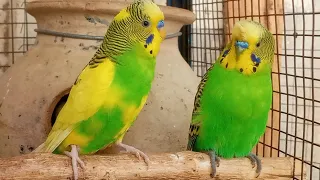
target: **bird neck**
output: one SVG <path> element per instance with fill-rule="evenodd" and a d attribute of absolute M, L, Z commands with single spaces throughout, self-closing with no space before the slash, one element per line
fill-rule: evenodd
<path fill-rule="evenodd" d="M 156 58 L 148 55 L 146 52 L 143 46 L 142 46 L 138 44 L 134 46 L 130 49 L 131 50 L 125 52 L 121 55 L 117 57 L 115 57 L 113 61 L 117 64 L 117 68 L 128 72 L 128 74 L 134 74 L 134 76 L 141 78 L 153 79 L 154 75 L 155 68 L 156 62 Z M 128 77 L 129 79 L 133 77 Z"/>

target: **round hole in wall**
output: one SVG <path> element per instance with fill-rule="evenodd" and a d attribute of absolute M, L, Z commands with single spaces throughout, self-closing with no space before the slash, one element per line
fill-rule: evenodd
<path fill-rule="evenodd" d="M 48 113 L 46 117 L 47 121 L 47 129 L 49 132 L 56 121 L 58 115 L 60 111 L 64 105 L 67 101 L 71 87 L 69 87 L 59 93 L 57 93 L 55 97 L 53 99 L 48 109 Z"/>
<path fill-rule="evenodd" d="M 51 118 L 51 126 L 53 126 L 55 122 L 60 111 L 65 104 L 68 98 L 69 94 L 70 93 L 66 94 L 63 96 L 61 98 L 56 105 L 53 111 Z"/>

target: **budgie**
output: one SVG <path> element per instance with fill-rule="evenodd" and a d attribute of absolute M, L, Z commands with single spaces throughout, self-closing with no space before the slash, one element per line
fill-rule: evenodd
<path fill-rule="evenodd" d="M 210 157 L 212 170 L 211 177 L 216 176 L 216 168 L 219 164 L 220 158 L 248 157 L 251 161 L 254 168 L 256 165 L 256 177 L 260 176 L 261 168 L 261 162 L 259 158 L 251 152 L 253 148 L 258 142 L 265 130 L 272 101 L 272 87 L 271 74 L 274 55 L 274 50 L 275 44 L 273 36 L 264 26 L 257 22 L 248 20 L 241 20 L 235 24 L 232 30 L 231 40 L 226 46 L 215 63 L 211 66 L 203 77 L 198 87 L 194 102 L 194 107 L 189 131 L 189 135 L 187 149 L 189 150 L 208 153 Z"/>
<path fill-rule="evenodd" d="M 150 0 L 136 0 L 122 10 L 115 16 L 106 33 L 103 41 L 100 47 L 92 58 L 77 78 L 70 91 L 67 101 L 58 114 L 56 121 L 45 142 L 38 147 L 34 152 L 52 152 L 56 154 L 64 154 L 71 157 L 74 178 L 78 180 L 78 172 L 77 163 L 84 167 L 83 161 L 79 158 L 79 154 L 91 154 L 112 145 L 128 152 L 135 154 L 139 159 L 143 158 L 147 165 L 150 161 L 147 155 L 141 151 L 131 146 L 122 143 L 123 137 L 138 115 L 146 102 L 154 76 L 155 71 L 156 57 L 160 49 L 160 45 L 166 36 L 166 32 L 164 26 L 164 14 L 156 4 Z"/>

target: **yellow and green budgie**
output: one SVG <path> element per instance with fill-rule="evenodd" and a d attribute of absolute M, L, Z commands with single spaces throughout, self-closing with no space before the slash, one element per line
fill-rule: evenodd
<path fill-rule="evenodd" d="M 258 22 L 247 20 L 242 20 L 236 23 L 232 31 L 232 39 L 226 46 L 214 65 L 211 66 L 200 82 L 194 103 L 194 108 L 189 133 L 188 150 L 203 152 L 207 152 L 210 156 L 212 169 L 211 177 L 216 176 L 216 168 L 219 164 L 219 157 L 225 158 L 244 157 L 248 157 L 251 161 L 253 166 L 257 166 L 255 175 L 259 176 L 261 169 L 261 163 L 258 157 L 250 152 L 258 142 L 265 130 L 272 101 L 272 87 L 271 74 L 274 55 L 275 42 L 272 34 L 263 26 Z"/>
<path fill-rule="evenodd" d="M 160 49 L 160 44 L 165 39 L 164 18 L 163 13 L 157 5 L 151 0 L 136 0 L 116 15 L 110 25 L 105 35 L 104 41 L 91 60 L 81 73 L 72 87 L 66 103 L 61 110 L 52 129 L 45 142 L 38 147 L 34 152 L 52 152 L 58 154 L 65 154 L 72 158 L 72 165 L 75 179 L 78 179 L 78 175 L 77 162 L 83 167 L 84 163 L 80 159 L 78 154 L 91 154 L 96 152 L 111 145 L 116 146 L 128 152 L 135 154 L 139 159 L 142 157 L 149 164 L 149 157 L 141 151 L 131 146 L 122 143 L 123 137 L 138 115 L 146 102 L 154 76 L 155 71 L 156 57 Z"/>

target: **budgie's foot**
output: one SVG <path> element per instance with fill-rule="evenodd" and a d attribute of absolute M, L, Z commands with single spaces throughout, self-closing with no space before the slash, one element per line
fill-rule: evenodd
<path fill-rule="evenodd" d="M 84 162 L 79 158 L 78 152 L 79 150 L 76 145 L 71 145 L 71 150 L 70 152 L 66 151 L 64 153 L 71 158 L 72 158 L 72 166 L 74 175 L 74 179 L 77 180 L 78 178 L 78 172 L 77 163 L 79 163 L 81 168 L 84 168 L 85 166 Z"/>
<path fill-rule="evenodd" d="M 210 175 L 212 178 L 215 177 L 217 170 L 216 172 L 216 167 L 219 167 L 220 163 L 220 158 L 216 155 L 215 151 L 209 151 L 208 154 L 210 157 L 211 166 L 212 172 Z"/>
<path fill-rule="evenodd" d="M 257 166 L 256 169 L 256 176 L 257 178 L 260 174 L 262 169 L 261 161 L 255 154 L 251 153 L 246 157 L 250 159 L 251 163 L 253 168 L 255 168 L 255 166 Z"/>
<path fill-rule="evenodd" d="M 148 167 L 150 163 L 149 157 L 143 152 L 138 149 L 134 148 L 136 147 L 131 146 L 121 143 L 117 143 L 116 146 L 117 146 L 124 149 L 125 151 L 136 155 L 139 160 L 141 160 L 141 156 L 142 157 L 147 165 Z"/>

